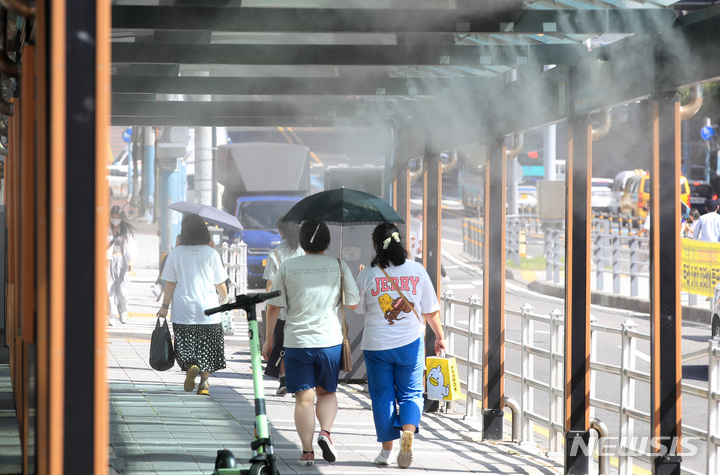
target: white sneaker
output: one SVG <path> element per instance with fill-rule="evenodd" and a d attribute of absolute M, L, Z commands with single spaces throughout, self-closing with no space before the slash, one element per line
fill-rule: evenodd
<path fill-rule="evenodd" d="M 111 317 L 108 317 L 107 324 L 112 327 L 113 326 L 115 325 L 115 320 L 113 316 L 109 316 Z"/>
<path fill-rule="evenodd" d="M 373 463 L 376 465 L 382 466 L 386 466 L 390 464 L 394 456 L 394 451 L 390 451 L 392 452 L 386 457 L 383 456 L 382 449 L 381 451 L 374 460 Z"/>
<path fill-rule="evenodd" d="M 127 312 L 124 312 L 120 314 L 120 323 L 125 324 L 127 324 Z"/>

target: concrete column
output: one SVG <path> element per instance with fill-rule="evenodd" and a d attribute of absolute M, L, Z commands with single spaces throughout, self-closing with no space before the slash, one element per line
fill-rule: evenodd
<path fill-rule="evenodd" d="M 544 180 L 554 181 L 557 179 L 556 174 L 556 166 L 555 168 L 556 160 L 556 125 L 554 124 L 545 127 L 544 134 L 544 149 L 545 153 L 543 154 L 544 176 Z"/>
<path fill-rule="evenodd" d="M 160 201 L 159 212 L 160 234 L 160 255 L 170 251 L 175 245 L 176 236 L 180 234 L 182 216 L 180 213 L 170 210 L 167 206 L 172 203 L 180 201 L 185 201 L 187 197 L 187 190 L 184 159 L 180 158 L 175 159 L 163 160 L 163 166 L 160 170 Z"/>
<path fill-rule="evenodd" d="M 143 155 L 142 178 L 142 207 L 146 213 L 151 212 L 154 206 L 155 180 L 155 133 L 152 127 L 143 127 Z"/>
<path fill-rule="evenodd" d="M 209 127 L 195 127 L 195 175 L 194 179 L 195 199 L 196 202 L 204 205 L 212 205 L 213 181 L 213 163 L 212 136 L 213 128 Z"/>

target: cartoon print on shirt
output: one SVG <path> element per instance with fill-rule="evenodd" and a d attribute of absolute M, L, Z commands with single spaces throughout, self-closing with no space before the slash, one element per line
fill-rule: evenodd
<path fill-rule="evenodd" d="M 395 321 L 404 319 L 406 316 L 399 317 L 399 313 L 409 313 L 413 311 L 414 304 L 405 300 L 400 297 L 394 300 L 387 294 L 382 294 L 378 299 L 379 304 L 384 313 L 384 318 L 388 321 L 389 325 L 393 325 Z"/>

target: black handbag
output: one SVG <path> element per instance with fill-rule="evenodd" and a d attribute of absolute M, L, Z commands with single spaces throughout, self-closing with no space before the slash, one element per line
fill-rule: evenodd
<path fill-rule="evenodd" d="M 152 334 L 150 348 L 149 363 L 152 368 L 158 371 L 164 371 L 168 370 L 174 366 L 175 356 L 171 335 L 166 318 L 158 317 L 155 328 Z"/>

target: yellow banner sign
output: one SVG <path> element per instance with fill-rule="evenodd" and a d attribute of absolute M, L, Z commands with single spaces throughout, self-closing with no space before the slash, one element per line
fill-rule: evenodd
<path fill-rule="evenodd" d="M 712 297 L 715 285 L 720 281 L 720 243 L 700 241 L 691 239 L 683 238 L 682 243 L 681 266 L 682 264 L 682 290 L 690 293 Z"/>

